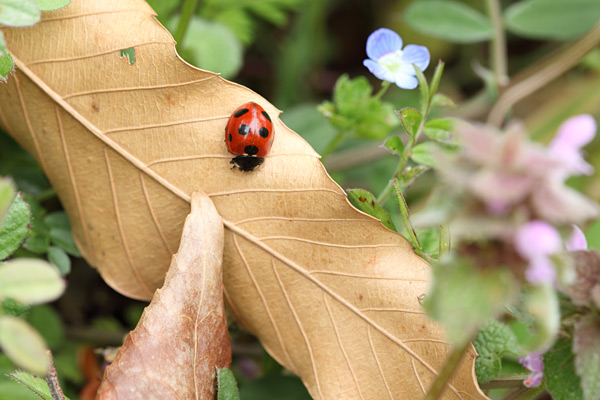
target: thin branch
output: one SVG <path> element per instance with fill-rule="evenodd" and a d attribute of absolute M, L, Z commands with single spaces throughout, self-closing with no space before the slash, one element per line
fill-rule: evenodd
<path fill-rule="evenodd" d="M 453 349 L 444 366 L 429 389 L 423 400 L 434 400 L 438 399 L 454 374 L 459 364 L 467 350 L 471 345 L 471 341 L 467 341 L 462 345 Z"/>
<path fill-rule="evenodd" d="M 492 49 L 491 57 L 492 61 L 492 68 L 494 72 L 496 84 L 499 89 L 508 84 L 509 80 L 507 73 L 506 38 L 502 19 L 500 3 L 499 0 L 487 0 L 488 13 L 491 20 L 494 31 L 494 37 L 491 43 Z"/>
<path fill-rule="evenodd" d="M 50 350 L 46 351 L 50 361 L 50 366 L 47 374 L 45 378 L 47 383 L 53 400 L 65 400 L 65 398 L 59 382 L 56 370 L 54 364 L 52 355 Z"/>

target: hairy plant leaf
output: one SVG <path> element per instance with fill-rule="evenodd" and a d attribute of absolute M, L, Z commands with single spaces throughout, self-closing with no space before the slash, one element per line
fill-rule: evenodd
<path fill-rule="evenodd" d="M 22 194 L 18 193 L 14 198 L 12 203 L 4 216 L 0 216 L 0 261 L 11 255 L 21 244 L 25 239 L 29 231 L 29 225 L 31 221 L 31 213 L 29 205 L 23 199 Z"/>
<path fill-rule="evenodd" d="M 556 342 L 552 348 L 543 355 L 544 373 L 547 388 L 553 399 L 558 400 L 583 400 L 583 393 L 581 387 L 581 381 L 575 370 L 574 362 L 575 356 L 572 351 L 572 344 L 571 339 L 563 338 Z"/>
<path fill-rule="evenodd" d="M 135 330 L 129 334 L 124 344 L 120 349 L 115 360 L 107 369 L 98 393 L 100 399 L 146 399 L 149 392 L 158 398 L 211 399 L 215 397 L 217 368 L 228 368 L 231 362 L 231 347 L 223 303 L 221 269 L 224 235 L 222 221 L 211 200 L 206 195 L 196 192 L 192 197 L 191 212 L 184 225 L 181 244 L 172 262 L 166 277 L 164 286 L 156 291 L 151 303 L 145 310 Z M 136 394 L 131 393 L 131 387 L 136 387 Z"/>
<path fill-rule="evenodd" d="M 218 393 L 218 400 L 240 400 L 240 397 L 236 381 L 232 371 L 226 368 L 217 369 Z"/>
<path fill-rule="evenodd" d="M 54 300 L 62 294 L 65 288 L 65 283 L 57 269 L 46 261 L 32 258 L 16 258 L 0 264 L 0 299 L 11 298 L 19 302 L 26 304 L 38 304 Z"/>
<path fill-rule="evenodd" d="M 389 215 L 385 209 L 379 205 L 374 195 L 368 191 L 363 189 L 348 189 L 349 196 L 356 201 L 355 202 L 361 210 L 374 217 L 381 220 L 382 224 L 390 229 L 395 231 L 394 225 Z"/>
<path fill-rule="evenodd" d="M 31 26 L 40 20 L 40 10 L 36 4 L 31 0 L 0 0 L 0 25 L 16 27 Z"/>
<path fill-rule="evenodd" d="M 31 391 L 37 395 L 36 399 L 40 397 L 45 400 L 52 400 L 53 398 L 51 394 L 47 383 L 45 379 L 38 377 L 32 375 L 26 372 L 22 371 L 15 371 L 7 375 L 8 377 L 17 382 L 25 386 Z M 69 400 L 69 398 L 65 396 L 64 399 Z"/>
<path fill-rule="evenodd" d="M 192 192 L 200 190 L 208 194 L 222 217 L 225 230 L 223 273 L 225 301 L 236 320 L 259 338 L 269 353 L 286 368 L 299 375 L 315 399 L 421 398 L 444 363 L 450 349 L 441 326 L 428 319 L 417 299 L 427 289 L 431 268 L 415 254 L 406 240 L 382 226 L 380 222 L 350 206 L 343 190 L 327 175 L 315 151 L 299 136 L 280 122 L 278 109 L 255 93 L 209 72 L 193 68 L 178 58 L 171 35 L 158 23 L 151 8 L 142 0 L 79 0 L 62 9 L 43 13 L 43 22 L 27 30 L 4 29 L 6 40 L 18 68 L 0 88 L 0 125 L 36 158 L 48 175 L 68 213 L 77 247 L 111 286 L 130 297 L 148 299 L 161 286 L 172 254 L 177 248 Z M 272 118 L 276 135 L 271 152 L 260 167 L 249 173 L 231 169 L 223 133 L 230 114 L 246 101 L 259 102 Z M 470 351 L 445 392 L 444 399 L 483 399 L 473 376 L 474 351 Z M 120 57 L 120 50 L 134 47 L 137 60 L 133 66 Z M 65 36 L 89 39 L 64 41 Z"/>
<path fill-rule="evenodd" d="M 41 335 L 32 327 L 28 323 L 17 317 L 4 315 L 0 315 L 0 349 L 17 365 L 39 375 L 45 375 L 49 367 L 49 359 L 46 352 L 47 347 Z"/>

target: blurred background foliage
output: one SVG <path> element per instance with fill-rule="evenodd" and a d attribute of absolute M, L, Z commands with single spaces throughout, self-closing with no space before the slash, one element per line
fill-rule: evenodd
<path fill-rule="evenodd" d="M 430 48 L 432 64 L 424 74 L 430 79 L 438 59 L 446 61 L 444 76 L 439 89 L 459 106 L 454 110 L 443 111 L 446 115 L 484 121 L 499 91 L 492 81 L 490 39 L 493 35 L 486 0 L 443 1 L 417 0 L 196 0 L 149 0 L 159 19 L 179 40 L 180 55 L 195 66 L 216 72 L 259 93 L 284 112 L 280 118 L 322 154 L 342 129 L 352 129 L 323 161 L 341 188 L 364 188 L 377 195 L 387 186 L 396 166 L 398 158 L 381 145 L 388 136 L 405 135 L 398 119 L 373 127 L 356 127 L 375 113 L 390 113 L 404 107 L 418 107 L 418 90 L 402 90 L 392 86 L 383 96 L 379 108 L 369 103 L 382 84 L 364 67 L 366 37 L 378 27 L 387 27 L 401 34 L 405 44 L 415 43 Z M 66 394 L 74 400 L 93 392 L 103 359 L 90 349 L 120 345 L 124 335 L 135 326 L 146 303 L 124 298 L 109 288 L 79 255 L 70 237 L 60 203 L 39 166 L 4 133 L 0 131 L 0 176 L 11 177 L 30 203 L 33 217 L 31 234 L 15 256 L 48 258 L 68 274 L 68 286 L 64 295 L 52 304 L 31 307 L 23 317 L 40 332 L 53 352 L 58 373 Z M 508 75 L 512 77 L 580 37 L 600 20 L 597 0 L 501 0 L 506 29 Z M 572 69 L 518 103 L 511 115 L 523 120 L 535 141 L 550 141 L 560 123 L 573 114 L 588 113 L 600 117 L 600 48 L 596 48 Z M 310 398 L 298 379 L 284 370 L 261 348 L 257 341 L 232 322 L 230 328 L 234 353 L 233 367 L 240 386 L 242 399 L 306 399 Z M 35 395 L 3 376 L 16 368 L 0 353 L 0 399 L 36 399 Z M 433 177 L 427 171 L 407 193 L 412 213 L 422 208 L 431 192 Z M 600 179 L 595 175 L 574 178 L 570 183 L 597 202 L 600 198 Z M 317 107 L 326 100 L 322 110 L 333 104 L 341 111 L 346 106 L 362 116 L 359 120 L 331 121 Z M 600 248 L 600 222 L 585 227 L 590 248 Z M 588 148 L 588 161 L 600 171 L 600 136 Z M 391 198 L 384 204 L 395 227 L 403 226 L 396 201 Z M 501 364 L 505 373 L 523 372 L 514 359 Z M 437 246 L 438 238 L 421 231 L 423 246 Z M 181 17 L 191 19 L 185 35 L 177 31 Z M 185 15 L 190 3 L 195 11 Z"/>

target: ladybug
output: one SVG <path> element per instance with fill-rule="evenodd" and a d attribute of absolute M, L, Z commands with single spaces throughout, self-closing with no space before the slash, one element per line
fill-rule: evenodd
<path fill-rule="evenodd" d="M 248 102 L 236 109 L 230 117 L 225 128 L 225 140 L 228 151 L 236 156 L 231 160 L 231 164 L 243 171 L 251 171 L 258 166 L 262 164 L 264 158 L 270 150 L 273 142 L 274 135 L 272 122 L 270 117 L 266 111 L 258 104 L 253 102 Z"/>

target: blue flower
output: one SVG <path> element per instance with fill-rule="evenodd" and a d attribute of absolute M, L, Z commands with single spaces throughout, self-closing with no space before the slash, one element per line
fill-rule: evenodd
<path fill-rule="evenodd" d="M 369 59 L 365 59 L 363 63 L 377 78 L 391 82 L 404 89 L 415 89 L 418 85 L 418 81 L 412 63 L 423 72 L 428 67 L 430 60 L 430 55 L 428 50 L 425 46 L 412 45 L 408 45 L 402 50 L 403 43 L 401 37 L 395 32 L 389 29 L 381 28 L 372 33 L 367 40 L 367 45 L 366 49 Z"/>

